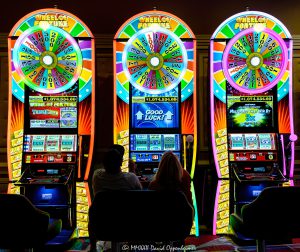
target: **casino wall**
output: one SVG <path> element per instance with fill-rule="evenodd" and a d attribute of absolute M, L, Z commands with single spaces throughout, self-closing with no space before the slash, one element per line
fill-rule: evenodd
<path fill-rule="evenodd" d="M 105 148 L 113 143 L 113 37 L 118 28 L 129 18 L 138 13 L 150 10 L 155 6 L 160 10 L 169 12 L 179 17 L 187 23 L 196 35 L 197 41 L 197 70 L 198 112 L 198 154 L 196 171 L 202 179 L 198 183 L 205 181 L 209 183 L 215 176 L 212 161 L 210 141 L 209 116 L 209 43 L 211 35 L 218 25 L 230 16 L 245 10 L 247 5 L 251 9 L 266 12 L 276 17 L 284 23 L 291 33 L 294 41 L 293 56 L 293 83 L 295 131 L 300 137 L 300 24 L 299 20 L 300 2 L 293 0 L 280 1 L 276 0 L 258 1 L 254 7 L 253 1 L 236 1 L 232 0 L 224 1 L 212 1 L 203 5 L 199 0 L 183 1 L 143 1 L 137 0 L 107 1 L 105 7 L 99 6 L 102 1 L 87 0 L 83 1 L 76 0 L 72 1 L 72 6 L 65 1 L 49 1 L 47 6 L 40 1 L 7 1 L 1 6 L 0 25 L 0 192 L 5 191 L 8 182 L 7 165 L 7 142 L 6 138 L 7 126 L 8 91 L 8 68 L 7 37 L 10 30 L 19 19 L 30 12 L 38 9 L 51 7 L 57 4 L 59 8 L 71 12 L 84 21 L 95 35 L 96 49 L 96 108 L 95 157 L 101 157 Z M 295 177 L 300 179 L 300 140 L 296 144 Z"/>

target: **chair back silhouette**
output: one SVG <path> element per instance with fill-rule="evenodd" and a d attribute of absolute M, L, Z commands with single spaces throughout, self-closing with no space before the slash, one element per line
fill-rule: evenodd
<path fill-rule="evenodd" d="M 98 240 L 119 241 L 166 241 L 183 240 L 189 235 L 193 220 L 193 208 L 188 202 L 184 194 L 180 192 L 162 192 L 150 191 L 109 191 L 97 193 L 93 201 L 89 211 L 89 223 L 90 229 L 95 235 Z"/>
<path fill-rule="evenodd" d="M 16 194 L 0 194 L 0 221 L 1 225 L 0 232 L 0 248 L 16 249 L 35 248 L 41 247 L 49 240 L 55 237 L 61 230 L 61 220 L 57 220 L 49 224 L 49 214 L 36 208 L 25 196 Z"/>
<path fill-rule="evenodd" d="M 269 187 L 264 189 L 256 199 L 252 202 L 243 206 L 241 210 L 241 216 L 234 214 L 230 214 L 230 224 L 236 234 L 255 239 L 257 242 L 257 251 L 265 251 L 265 241 L 268 240 L 272 241 L 288 239 L 300 237 L 300 206 L 299 202 L 300 196 L 300 187 Z"/>

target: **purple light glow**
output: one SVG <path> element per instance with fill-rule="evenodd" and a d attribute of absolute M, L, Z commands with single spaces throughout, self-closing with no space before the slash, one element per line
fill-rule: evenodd
<path fill-rule="evenodd" d="M 292 90 L 293 86 L 292 76 L 292 60 L 293 44 L 292 40 L 289 40 L 289 48 L 290 52 L 289 57 L 290 55 L 289 72 L 289 108 L 290 118 L 291 136 L 293 140 L 294 136 L 293 138 L 294 134 L 296 136 L 294 132 L 294 128 L 293 111 L 293 94 Z M 295 147 L 295 142 L 290 139 L 292 142 L 291 143 L 291 152 L 290 171 L 290 178 L 293 178 L 294 173 Z"/>
<path fill-rule="evenodd" d="M 232 78 L 229 73 L 229 70 L 227 65 L 228 61 L 224 59 L 227 59 L 229 55 L 229 51 L 231 50 L 233 45 L 242 37 L 248 34 L 256 32 L 254 28 L 249 28 L 239 33 L 230 40 L 225 49 L 222 62 L 223 70 L 225 76 L 230 85 L 239 91 L 243 93 L 255 94 L 264 92 L 270 89 L 275 86 L 282 77 L 284 75 L 286 67 L 287 67 L 288 59 L 287 61 L 288 57 L 287 49 L 285 43 L 281 37 L 275 32 L 267 28 L 266 27 L 263 31 L 266 33 L 270 34 L 276 39 L 280 46 L 282 50 L 282 57 L 283 67 L 281 67 L 281 70 L 279 74 L 268 84 L 262 87 L 263 88 L 250 89 L 238 85 Z"/>
<path fill-rule="evenodd" d="M 285 151 L 284 140 L 283 135 L 280 135 L 280 139 L 282 152 L 282 157 L 283 161 L 282 159 L 283 165 L 283 175 L 286 176 L 286 164 Z"/>

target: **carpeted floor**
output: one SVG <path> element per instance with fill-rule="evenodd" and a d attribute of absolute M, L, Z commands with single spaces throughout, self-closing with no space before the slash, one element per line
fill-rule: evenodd
<path fill-rule="evenodd" d="M 216 237 L 215 235 L 214 239 L 212 239 L 206 242 L 198 244 L 195 242 L 196 247 L 196 251 L 219 251 L 235 251 L 238 246 L 229 238 L 225 237 Z M 201 239 L 200 236 L 199 238 Z"/>
<path fill-rule="evenodd" d="M 211 252 L 238 252 L 236 251 L 245 252 L 256 252 L 256 248 L 254 244 L 245 246 L 237 245 L 230 237 L 222 236 L 221 237 L 209 235 L 203 235 L 199 237 L 188 237 L 185 242 L 187 246 L 183 247 L 176 247 L 168 246 L 162 247 L 162 245 L 157 244 L 150 247 L 149 245 L 147 249 L 136 246 L 136 249 L 131 249 L 126 245 L 121 248 L 121 252 L 123 247 L 123 251 L 139 252 L 140 251 L 172 251 Z M 274 245 L 267 245 L 267 252 L 300 252 L 300 244 L 298 239 L 296 244 Z M 68 252 L 89 251 L 89 239 L 77 239 L 69 250 L 67 250 Z"/>
<path fill-rule="evenodd" d="M 196 245 L 196 251 L 194 252 L 206 252 L 211 251 L 218 252 L 216 251 L 227 252 L 231 252 L 235 251 L 244 252 L 256 252 L 256 248 L 254 240 L 252 243 L 254 245 L 238 245 L 232 241 L 232 239 L 228 237 L 224 236 L 220 237 L 214 237 L 216 238 L 198 245 Z M 292 244 L 274 245 L 267 245 L 267 252 L 300 252 L 300 245 L 299 241 L 294 241 L 298 243 L 294 243 Z"/>

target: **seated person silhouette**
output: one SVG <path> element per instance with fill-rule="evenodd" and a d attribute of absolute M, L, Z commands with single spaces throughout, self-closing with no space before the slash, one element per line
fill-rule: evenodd
<path fill-rule="evenodd" d="M 128 172 L 122 172 L 121 169 L 123 158 L 124 151 L 122 153 L 122 147 L 124 149 L 124 147 L 120 145 L 117 148 L 114 144 L 113 148 L 109 149 L 105 154 L 103 161 L 103 165 L 104 169 L 99 169 L 95 170 L 93 176 L 92 181 L 92 185 L 94 196 L 98 192 L 110 190 L 141 190 L 142 186 L 138 178 L 134 173 Z M 90 241 L 91 247 L 90 251 L 96 251 L 96 240 L 92 232 L 90 230 Z M 106 246 L 110 246 L 106 243 L 100 240 L 100 244 L 105 247 Z"/>
<path fill-rule="evenodd" d="M 137 175 L 137 176 L 141 175 L 138 173 L 140 173 L 137 167 L 135 162 L 130 158 L 129 157 L 128 164 L 128 171 Z M 111 148 L 116 150 L 120 153 L 123 158 L 124 158 L 125 149 L 124 146 L 117 144 L 113 144 Z"/>
<path fill-rule="evenodd" d="M 118 150 L 114 149 L 110 149 L 104 156 L 103 163 L 104 169 L 98 169 L 94 172 L 92 180 L 92 184 L 94 195 L 99 191 L 114 190 L 137 190 L 142 189 L 142 187 L 137 176 L 133 173 L 129 172 L 121 172 L 121 168 L 123 157 Z"/>
<path fill-rule="evenodd" d="M 160 162 L 158 166 L 158 170 L 152 181 L 150 183 L 148 188 L 151 190 L 156 190 L 177 191 L 182 191 L 185 195 L 189 203 L 193 205 L 192 199 L 192 195 L 190 190 L 191 184 L 191 179 L 189 174 L 186 170 L 182 168 L 181 164 L 177 156 L 173 152 L 169 151 L 164 153 Z"/>
<path fill-rule="evenodd" d="M 124 146 L 123 146 L 119 144 L 113 144 L 111 148 L 112 149 L 114 149 L 118 151 L 122 157 L 123 158 L 125 151 L 125 150 Z"/>

